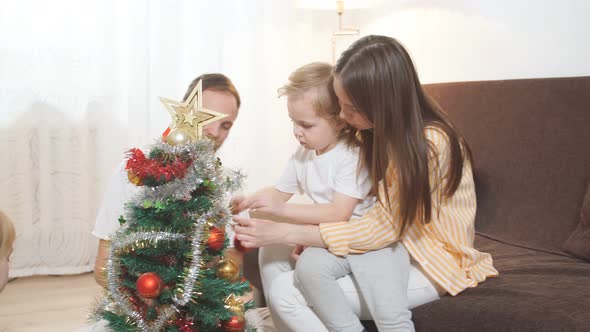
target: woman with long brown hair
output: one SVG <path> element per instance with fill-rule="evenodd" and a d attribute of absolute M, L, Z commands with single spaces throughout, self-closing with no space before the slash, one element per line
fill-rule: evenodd
<path fill-rule="evenodd" d="M 424 92 L 409 54 L 397 40 L 383 36 L 367 36 L 359 40 L 343 53 L 335 68 L 334 88 L 341 106 L 340 117 L 357 129 L 361 140 L 361 163 L 369 172 L 378 201 L 365 216 L 349 221 L 336 221 L 315 226 L 278 223 L 266 220 L 234 218 L 240 225 L 235 227 L 238 239 L 247 247 L 259 247 L 277 243 L 299 244 L 328 249 L 332 254 L 348 258 L 355 279 L 363 292 L 382 284 L 371 281 L 376 278 L 389 278 L 394 281 L 396 270 L 383 261 L 381 266 L 367 266 L 357 274 L 352 263 L 356 256 L 376 255 L 401 246 L 409 253 L 413 270 L 409 273 L 409 280 L 397 277 L 401 285 L 408 288 L 406 301 L 409 307 L 420 305 L 437 299 L 439 294 L 449 293 L 452 297 L 496 274 L 490 254 L 480 252 L 473 248 L 476 204 L 471 155 L 468 144 L 442 111 Z M 324 262 L 317 253 L 320 249 L 307 250 L 300 256 L 298 265 L 305 267 L 304 271 L 296 271 L 296 275 L 306 286 L 311 279 L 325 283 L 335 282 L 317 272 Z M 408 287 L 417 277 L 427 281 L 438 293 L 418 298 Z M 388 310 L 381 299 L 365 299 L 370 311 Z M 322 292 L 308 292 L 301 290 L 310 304 L 321 300 Z M 286 314 L 296 309 L 283 310 L 284 316 L 275 308 L 279 320 L 289 319 Z M 394 286 L 382 291 L 385 297 L 397 290 Z M 314 306 L 316 314 L 322 318 L 322 308 Z M 296 303 L 283 298 L 274 303 Z M 320 326 L 318 331 L 326 329 Z"/>

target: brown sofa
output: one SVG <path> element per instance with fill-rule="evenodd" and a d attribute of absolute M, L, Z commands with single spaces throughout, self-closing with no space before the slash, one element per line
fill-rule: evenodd
<path fill-rule="evenodd" d="M 590 331 L 590 256 L 581 250 L 590 253 L 590 230 L 585 229 L 582 237 L 576 237 L 576 246 L 569 246 L 571 254 L 564 251 L 564 244 L 579 225 L 584 197 L 590 189 L 590 77 L 577 77 L 431 84 L 425 86 L 426 90 L 445 110 L 470 143 L 474 154 L 475 164 L 474 170 L 478 203 L 475 247 L 483 251 L 491 253 L 501 276 L 489 279 L 476 288 L 467 290 L 455 297 L 445 296 L 439 300 L 413 309 L 413 318 L 417 331 Z M 246 274 L 257 281 L 256 253 L 252 252 L 247 257 Z M 590 196 L 588 192 L 585 209 L 589 212 Z M 585 257 L 586 261 L 575 257 Z"/>

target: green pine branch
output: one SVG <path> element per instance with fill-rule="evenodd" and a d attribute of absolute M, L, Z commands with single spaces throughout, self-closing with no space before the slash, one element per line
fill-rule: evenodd
<path fill-rule="evenodd" d="M 132 276 L 138 276 L 142 274 L 148 272 L 154 272 L 158 274 L 164 283 L 169 283 L 176 280 L 180 273 L 179 269 L 175 266 L 167 266 L 161 263 L 148 258 L 143 257 L 138 255 L 126 255 L 121 258 L 121 262 L 123 266 L 127 268 L 128 273 Z"/>

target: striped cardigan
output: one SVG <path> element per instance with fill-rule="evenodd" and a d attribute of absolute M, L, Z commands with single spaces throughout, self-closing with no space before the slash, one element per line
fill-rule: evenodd
<path fill-rule="evenodd" d="M 424 272 L 441 287 L 454 296 L 469 287 L 474 287 L 488 277 L 497 276 L 498 272 L 493 266 L 492 258 L 490 254 L 480 252 L 473 247 L 474 239 L 474 224 L 476 208 L 475 190 L 471 166 L 467 160 L 464 166 L 461 181 L 456 191 L 451 197 L 439 199 L 444 184 L 444 177 L 434 177 L 434 168 L 430 167 L 431 174 L 430 178 L 433 191 L 432 197 L 433 215 L 429 224 L 414 222 L 400 239 L 400 229 L 399 206 L 397 198 L 399 194 L 395 179 L 394 167 L 389 167 L 386 176 L 389 194 L 391 210 L 378 202 L 362 217 L 346 222 L 337 222 L 320 224 L 321 235 L 329 250 L 336 255 L 358 254 L 383 248 L 397 241 L 401 241 L 415 261 L 419 263 Z M 436 129 L 429 127 L 425 130 L 426 137 L 437 151 L 440 174 L 445 174 L 449 164 L 448 142 L 445 135 Z M 382 180 L 379 187 L 381 198 L 385 188 Z M 443 180 L 435 183 L 436 178 Z"/>

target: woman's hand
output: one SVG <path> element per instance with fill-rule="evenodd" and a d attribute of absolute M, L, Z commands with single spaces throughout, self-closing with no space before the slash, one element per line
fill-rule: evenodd
<path fill-rule="evenodd" d="M 298 244 L 325 248 L 326 246 L 320 234 L 319 226 L 315 225 L 302 225 L 286 223 L 281 223 L 268 220 L 251 218 L 245 218 L 236 216 L 232 219 L 240 225 L 234 226 L 236 237 L 241 242 L 243 246 L 248 248 L 269 246 L 275 244 Z"/>
<path fill-rule="evenodd" d="M 273 221 L 260 219 L 246 218 L 236 216 L 232 219 L 240 225 L 233 226 L 236 233 L 236 237 L 244 247 L 250 248 L 261 247 L 276 244 L 286 243 L 286 238 L 289 233 L 290 224 L 282 223 L 278 223 Z"/>

